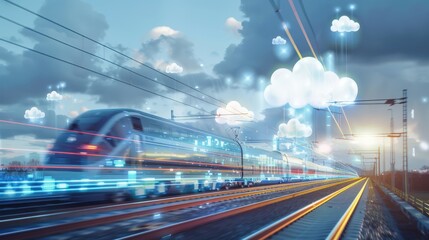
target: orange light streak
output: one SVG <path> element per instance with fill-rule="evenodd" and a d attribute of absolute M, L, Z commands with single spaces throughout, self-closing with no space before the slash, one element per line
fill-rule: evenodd
<path fill-rule="evenodd" d="M 296 20 L 297 20 L 302 32 L 303 32 L 305 38 L 310 48 L 313 55 L 316 59 L 318 59 L 316 54 L 314 50 L 306 32 L 300 18 L 293 2 L 293 0 L 289 0 L 289 3 L 295 16 Z"/>

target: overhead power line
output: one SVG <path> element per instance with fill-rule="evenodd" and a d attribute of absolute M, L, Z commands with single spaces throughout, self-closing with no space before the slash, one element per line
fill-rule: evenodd
<path fill-rule="evenodd" d="M 286 23 L 281 13 L 280 12 L 280 8 L 277 6 L 275 4 L 273 0 L 270 0 L 270 2 L 272 6 L 275 11 L 275 12 L 281 23 L 283 28 L 285 31 L 288 37 L 296 52 L 300 59 L 302 58 L 302 56 L 295 42 L 290 33 Z"/>
<path fill-rule="evenodd" d="M 177 91 L 203 102 L 204 102 L 217 107 L 221 107 L 218 105 L 213 103 L 196 96 L 195 96 L 184 91 L 167 85 L 157 81 L 149 77 L 139 73 L 129 68 L 123 66 L 100 56 L 90 52 L 74 46 L 70 44 L 53 37 L 41 32 L 27 26 L 26 26 L 4 16 L 0 15 L 0 18 L 4 20 L 24 28 L 59 43 L 67 46 L 76 50 L 97 58 L 115 66 L 125 70 L 145 79 L 157 84 L 161 85 L 169 89 Z"/>
<path fill-rule="evenodd" d="M 153 67 L 127 55 L 111 47 L 92 38 L 68 27 L 53 20 L 35 12 L 16 3 L 9 0 L 3 0 L 6 2 L 25 11 L 30 13 L 43 19 L 51 23 L 67 30 L 94 43 L 95 43 L 125 58 L 148 68 L 174 81 L 179 84 L 191 89 L 214 100 L 226 105 L 227 104 L 223 101 L 213 97 L 195 88 L 176 79 L 171 76 L 160 71 Z"/>
<path fill-rule="evenodd" d="M 174 99 L 158 93 L 148 90 L 136 85 L 117 78 L 108 75 L 86 67 L 76 64 L 71 62 L 51 55 L 19 44 L 2 38 L 0 38 L 0 41 L 6 42 L 7 43 L 27 50 L 44 56 L 53 59 L 70 65 L 84 70 L 88 71 L 106 78 L 110 79 L 141 90 L 166 99 L 191 107 L 197 110 L 209 113 L 208 111 L 201 108 L 196 107 L 187 103 Z"/>
<path fill-rule="evenodd" d="M 269 0 L 276 13 L 283 27 L 286 32 L 288 37 L 292 44 L 299 58 L 302 59 L 302 56 L 292 37 L 292 36 L 289 31 L 282 15 L 278 6 L 276 6 L 273 0 Z M 304 28 L 294 4 L 292 0 L 289 0 L 289 3 L 300 26 L 301 30 L 304 35 L 307 42 L 315 58 L 318 59 L 316 54 L 313 48 L 306 32 Z M 336 124 L 336 125 L 343 136 L 344 138 L 344 134 L 334 115 L 332 113 L 330 109 L 328 108 L 329 111 Z"/>
<path fill-rule="evenodd" d="M 112 51 L 117 54 L 135 62 L 152 70 L 172 80 L 205 96 L 216 101 L 225 105 L 227 104 L 223 101 L 206 94 L 199 90 L 192 87 L 162 72 L 148 65 L 125 54 L 111 47 L 74 30 L 68 27 L 53 20 L 43 16 L 20 5 L 8 0 L 3 0 L 6 2 L 23 10 L 41 18 L 49 22 L 67 30 L 73 33 L 99 45 Z M 68 46 L 92 55 L 92 56 L 97 57 L 117 66 L 118 66 L 146 78 L 147 79 L 156 82 L 154 80 L 142 75 L 135 72 L 118 64 L 116 64 L 106 59 L 93 54 L 75 47 L 71 45 L 61 41 L 59 41 Z M 180 91 L 181 92 L 192 97 L 196 98 L 201 101 L 208 103 L 217 107 L 221 107 L 220 105 L 214 104 L 190 94 Z M 10 20 L 11 19 L 2 18 L 6 20 Z M 41 34 L 47 37 L 48 37 L 46 34 Z M 165 85 L 160 84 L 166 87 L 171 88 Z M 53 40 L 55 40 L 51 37 L 49 37 Z M 189 106 L 189 104 L 185 104 Z M 173 89 L 178 90 L 174 88 L 173 88 Z"/>
<path fill-rule="evenodd" d="M 289 0 L 289 3 L 295 16 L 296 20 L 297 20 L 302 32 L 303 32 L 305 38 L 308 44 L 313 55 L 316 59 L 318 59 L 316 54 L 314 50 L 306 32 L 300 18 L 293 2 L 293 0 Z"/>

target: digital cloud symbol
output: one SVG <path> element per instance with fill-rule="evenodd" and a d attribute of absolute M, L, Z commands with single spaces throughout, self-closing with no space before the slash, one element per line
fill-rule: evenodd
<path fill-rule="evenodd" d="M 359 30 L 360 29 L 360 25 L 359 23 L 352 20 L 347 16 L 342 16 L 338 19 L 334 19 L 332 22 L 331 28 L 330 28 L 332 32 L 341 32 L 339 33 L 348 32 L 355 32 Z"/>
<path fill-rule="evenodd" d="M 53 92 L 47 94 L 46 100 L 51 101 L 59 101 L 63 99 L 63 96 L 55 91 L 51 91 Z"/>
<path fill-rule="evenodd" d="M 33 120 L 38 119 L 44 118 L 45 117 L 45 113 L 37 108 L 38 107 L 33 107 L 30 109 L 25 111 L 24 118 L 27 119 Z"/>
<path fill-rule="evenodd" d="M 166 73 L 182 73 L 183 71 L 183 67 L 182 67 L 175 63 L 172 63 L 166 66 Z"/>
<path fill-rule="evenodd" d="M 285 68 L 278 69 L 271 75 L 271 84 L 266 87 L 264 91 L 264 97 L 267 103 L 273 107 L 279 107 L 287 104 L 296 109 L 302 108 L 309 104 L 315 108 L 326 108 L 332 105 L 343 105 L 352 104 L 357 97 L 358 87 L 356 83 L 353 79 L 346 77 L 340 78 L 333 72 L 324 70 L 323 65 L 316 59 L 311 57 L 307 57 L 301 59 L 296 63 L 291 71 Z"/>
<path fill-rule="evenodd" d="M 284 45 L 286 44 L 286 40 L 281 37 L 282 36 L 277 36 L 277 37 L 272 39 L 272 45 Z"/>
<path fill-rule="evenodd" d="M 312 130 L 310 126 L 302 123 L 297 119 L 296 118 L 292 118 L 286 123 L 282 123 L 279 125 L 279 129 L 277 133 L 277 136 L 281 138 L 303 138 L 310 137 L 312 133 Z"/>
<path fill-rule="evenodd" d="M 244 122 L 249 122 L 254 120 L 254 113 L 241 105 L 238 101 L 232 101 L 227 104 L 225 108 L 218 108 L 216 113 L 216 117 L 215 119 L 217 123 L 222 124 L 234 125 L 238 125 Z"/>

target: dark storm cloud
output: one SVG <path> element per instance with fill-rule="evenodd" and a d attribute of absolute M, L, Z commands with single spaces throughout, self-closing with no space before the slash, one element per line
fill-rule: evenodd
<path fill-rule="evenodd" d="M 69 28 L 89 37 L 100 41 L 105 35 L 108 25 L 104 16 L 93 9 L 91 5 L 78 0 L 65 0 L 61 1 L 51 0 L 47 0 L 38 12 L 41 15 L 68 27 Z M 61 34 L 65 35 L 66 39 L 76 39 L 76 34 L 59 26 L 53 24 L 41 18 L 37 18 L 35 21 L 35 29 L 40 31 L 54 34 L 58 36 Z M 39 38 L 26 30 L 22 32 L 27 36 L 33 38 Z M 78 39 L 81 40 L 80 36 Z"/>
<path fill-rule="evenodd" d="M 305 7 L 315 33 L 315 39 L 312 34 L 297 1 L 296 6 L 314 47 L 319 46 L 319 55 L 329 51 L 340 53 L 341 49 L 338 33 L 334 34 L 330 30 L 332 20 L 336 18 L 335 7 L 341 7 L 338 16 L 345 15 L 352 16 L 349 7 L 350 3 L 356 5 L 352 18 L 360 23 L 360 30 L 355 33 L 347 33 L 349 61 L 373 61 L 403 58 L 428 60 L 429 52 L 427 45 L 429 38 L 429 32 L 425 30 L 429 21 L 429 1 L 413 0 L 404 2 L 399 0 L 361 1 L 335 0 L 328 3 L 323 1 L 313 0 L 302 1 Z M 225 53 L 224 60 L 214 67 L 214 71 L 222 76 L 228 76 L 239 77 L 242 72 L 250 69 L 259 75 L 268 76 L 279 66 L 290 67 L 296 62 L 297 58 L 295 52 L 287 61 L 283 61 L 276 57 L 272 49 L 271 39 L 279 35 L 286 39 L 290 44 L 273 9 L 269 3 L 264 1 L 251 0 L 242 2 L 241 8 L 247 20 L 243 21 L 241 33 L 243 39 L 240 44 L 230 46 Z M 280 11 L 289 25 L 291 33 L 303 56 L 311 56 L 311 53 L 290 7 L 286 2 L 280 2 Z"/>
<path fill-rule="evenodd" d="M 27 50 L 20 55 L 15 55 L 7 51 L 4 47 L 0 47 L 0 59 L 6 62 L 8 65 L 0 65 L 1 83 L 0 105 L 13 104 L 19 102 L 27 98 L 45 98 L 48 91 L 48 85 L 56 86 L 60 82 L 65 82 L 67 86 L 65 90 L 69 92 L 85 92 L 87 85 L 87 79 L 90 73 L 83 70 L 49 58 Z M 88 4 L 77 1 L 46 1 L 39 11 L 42 15 L 52 19 L 73 29 L 96 39 L 101 39 L 104 35 L 107 28 L 107 24 L 103 16 L 95 12 Z M 24 28 L 21 33 L 28 38 L 35 40 L 37 42 L 33 48 L 34 50 L 49 54 L 86 67 L 97 70 L 96 61 L 92 58 L 80 52 L 43 37 Z M 42 19 L 37 18 L 34 23 L 34 29 L 93 53 L 97 49 L 95 45 L 68 31 Z M 6 43 L 2 46 L 7 46 Z"/>
<path fill-rule="evenodd" d="M 116 106 L 125 106 L 140 107 L 144 103 L 146 99 L 154 97 L 155 95 L 149 92 L 162 93 L 165 91 L 156 79 L 157 75 L 154 71 L 142 66 L 137 68 L 129 67 L 124 68 L 114 67 L 108 70 L 105 74 L 116 79 L 114 80 L 100 76 L 94 76 L 89 89 L 87 93 L 100 96 L 98 102 Z M 126 82 L 131 84 L 131 86 L 117 81 L 118 80 Z M 140 90 L 144 89 L 148 91 Z"/>
<path fill-rule="evenodd" d="M 359 32 L 347 34 L 348 41 L 355 41 L 354 45 L 349 42 L 351 53 L 351 57 L 356 58 L 361 61 L 369 61 L 390 60 L 393 58 L 404 58 L 428 60 L 429 52 L 427 45 L 429 38 L 429 32 L 424 30 L 427 28 L 426 24 L 429 20 L 429 2 L 418 0 L 402 1 L 398 0 L 360 1 L 331 1 L 329 6 L 319 1 L 310 0 L 312 1 L 303 1 L 317 36 L 322 51 L 330 50 L 334 50 L 333 41 L 334 35 L 329 29 L 332 20 L 336 17 L 333 10 L 335 6 L 341 8 L 339 15 L 353 16 L 352 18 L 360 23 L 360 28 Z M 352 15 L 348 9 L 350 4 L 354 4 L 356 7 Z"/>

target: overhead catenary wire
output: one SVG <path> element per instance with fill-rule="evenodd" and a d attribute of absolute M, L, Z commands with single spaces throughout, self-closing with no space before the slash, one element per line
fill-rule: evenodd
<path fill-rule="evenodd" d="M 314 50 L 306 32 L 297 11 L 293 2 L 293 0 L 289 0 L 289 3 L 295 16 L 296 20 L 297 20 L 302 32 L 303 32 L 305 38 L 307 42 L 314 57 L 314 58 L 318 59 L 318 58 Z"/>
<path fill-rule="evenodd" d="M 283 16 L 281 15 L 279 7 L 275 5 L 274 1 L 272 0 L 270 0 L 270 2 L 272 6 L 276 13 L 276 14 L 280 21 L 284 30 L 286 33 L 290 41 L 293 46 L 295 51 L 301 60 L 302 56 L 289 30 L 285 21 L 284 20 Z"/>
<path fill-rule="evenodd" d="M 204 109 L 196 107 L 190 104 L 180 101 L 152 91 L 148 90 L 136 85 L 114 77 L 108 75 L 86 67 L 76 64 L 71 62 L 51 55 L 22 45 L 5 39 L 0 37 L 0 41 L 22 48 L 27 50 L 44 56 L 73 66 L 93 73 L 106 78 L 113 80 L 149 93 L 159 97 L 167 99 L 177 103 L 182 104 L 203 112 L 210 113 L 210 112 Z"/>
<path fill-rule="evenodd" d="M 293 2 L 293 0 L 289 0 L 289 3 L 291 7 L 296 19 L 298 22 L 302 32 L 304 36 L 311 51 L 316 59 L 318 59 L 316 54 L 306 32 L 298 13 Z M 342 106 L 340 106 L 342 110 L 342 113 L 344 116 L 350 132 L 352 133 L 351 127 L 347 117 L 344 110 Z M 330 113 L 334 120 L 337 126 L 338 128 L 339 126 L 340 131 L 343 135 L 344 138 L 344 136 L 343 132 L 335 117 L 332 113 L 328 107 Z M 303 10 L 304 8 L 304 7 L 301 1 L 301 6 Z M 307 14 L 306 17 L 309 22 Z M 346 66 L 347 64 L 347 58 L 346 60 Z M 313 30 L 313 35 L 315 35 L 314 32 Z"/>
<path fill-rule="evenodd" d="M 196 96 L 193 95 L 181 90 L 167 85 L 157 81 L 149 77 L 139 73 L 129 68 L 123 66 L 105 58 L 77 47 L 58 39 L 41 32 L 24 25 L 17 22 L 9 18 L 0 15 L 0 19 L 2 19 L 9 22 L 24 28 L 27 30 L 31 31 L 52 40 L 84 53 L 97 58 L 115 66 L 130 72 L 136 75 L 152 82 L 156 84 L 158 84 L 170 89 L 173 90 L 177 91 L 206 103 L 217 107 L 221 107 L 218 105 L 213 103 Z"/>
<path fill-rule="evenodd" d="M 221 103 L 226 105 L 227 104 L 223 101 L 213 97 L 193 87 L 176 79 L 171 76 L 160 71 L 153 67 L 123 53 L 105 44 L 77 31 L 66 26 L 53 20 L 35 12 L 16 3 L 9 0 L 2 0 L 12 5 L 32 14 L 41 18 L 51 23 L 69 31 L 79 36 L 99 45 L 127 59 L 139 64 L 156 72 L 174 81 L 179 84 L 191 89 L 201 94 Z"/>
<path fill-rule="evenodd" d="M 30 13 L 43 19 L 51 23 L 69 31 L 81 37 L 99 45 L 119 55 L 148 68 L 180 84 L 209 98 L 225 105 L 228 105 L 224 101 L 213 97 L 197 89 L 176 79 L 171 76 L 160 71 L 142 62 L 123 53 L 113 48 L 94 39 L 79 32 L 68 27 L 53 20 L 35 12 L 18 4 L 8 0 L 3 0 L 6 2 L 25 11 Z M 208 102 L 190 94 L 184 94 L 192 96 L 197 99 L 204 102 Z M 221 106 L 210 103 L 209 104 L 219 107 Z M 244 116 L 250 118 L 247 114 Z M 227 111 L 231 112 L 230 110 Z"/>
<path fill-rule="evenodd" d="M 315 41 L 314 42 L 315 48 L 315 52 L 316 52 L 320 53 L 320 49 L 318 43 L 314 29 L 306 10 L 302 0 L 299 0 L 299 4 L 301 8 L 302 13 L 303 13 L 309 27 L 313 37 Z M 325 65 L 323 59 L 323 57 L 320 57 L 319 60 L 321 61 L 322 65 Z"/>
<path fill-rule="evenodd" d="M 342 130 L 338 122 L 330 109 L 329 106 L 327 108 L 331 116 L 332 116 L 335 123 L 340 131 L 341 135 L 342 133 L 343 138 L 345 138 L 344 132 Z"/>
<path fill-rule="evenodd" d="M 270 2 L 275 11 L 283 26 L 291 42 L 294 47 L 296 52 L 298 55 L 301 60 L 302 56 L 297 47 L 290 33 L 284 20 L 282 15 L 281 15 L 279 7 L 276 6 L 273 0 L 270 0 Z M 317 59 L 317 57 L 316 53 L 315 53 L 307 34 L 303 26 L 292 0 L 289 0 L 289 3 L 294 13 L 297 20 L 300 25 L 301 30 L 304 35 L 311 50 L 315 58 Z M 336 124 L 343 136 L 344 138 L 344 135 L 340 125 L 338 123 L 335 117 L 332 113 L 328 106 L 328 109 Z"/>
<path fill-rule="evenodd" d="M 351 126 L 345 113 L 343 106 L 341 105 L 340 107 L 344 116 L 349 129 L 349 131 L 352 135 L 353 134 Z"/>

